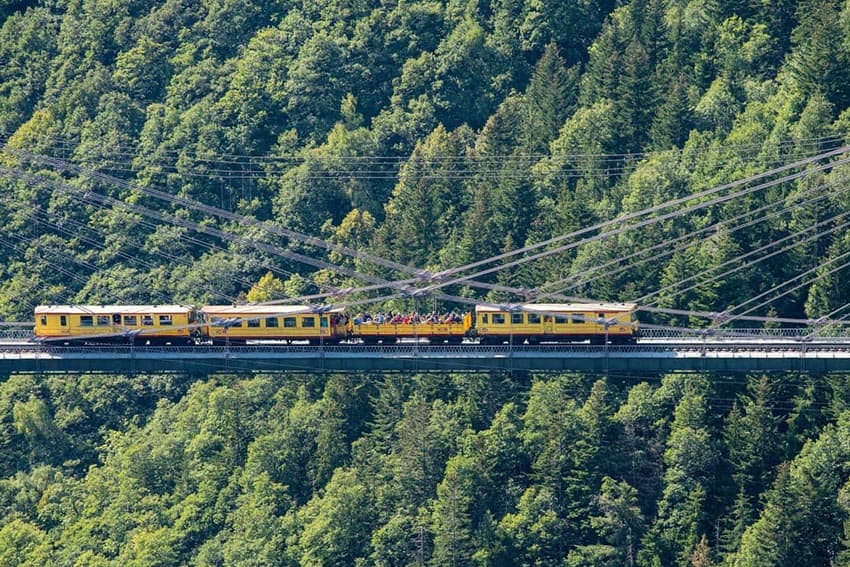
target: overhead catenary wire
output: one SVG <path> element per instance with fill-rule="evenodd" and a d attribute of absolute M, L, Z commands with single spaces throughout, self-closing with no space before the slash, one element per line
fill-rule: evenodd
<path fill-rule="evenodd" d="M 124 164 L 138 162 L 140 167 L 152 166 L 169 167 L 163 160 L 174 160 L 177 169 L 177 160 L 187 161 L 194 166 L 210 164 L 216 167 L 203 167 L 204 171 L 233 178 L 232 174 L 251 173 L 267 174 L 269 167 L 279 164 L 288 167 L 310 161 L 326 161 L 350 165 L 346 169 L 330 172 L 335 176 L 357 173 L 353 167 L 362 165 L 401 166 L 412 158 L 408 155 L 318 155 L 314 153 L 287 155 L 264 155 L 205 152 L 201 153 L 192 153 L 183 148 L 179 149 L 158 148 L 151 153 L 143 154 L 139 145 L 112 144 L 97 156 L 98 163 L 109 164 L 108 156 L 126 157 Z M 515 164 L 517 169 L 531 170 L 529 166 L 543 160 L 592 160 L 602 163 L 615 163 L 632 162 L 657 154 L 686 154 L 714 153 L 734 151 L 744 156 L 754 156 L 764 152 L 765 144 L 743 143 L 704 146 L 646 152 L 612 153 L 512 154 L 453 155 L 415 156 L 416 161 L 425 165 L 464 164 L 464 169 L 459 172 L 475 174 L 476 170 L 473 164 L 481 163 L 499 165 L 499 171 L 509 170 L 509 165 Z M 785 148 L 802 148 L 813 147 L 819 150 L 831 144 L 840 143 L 844 138 L 843 133 L 830 136 L 782 140 L 768 146 L 780 151 Z M 51 142 L 47 149 L 56 148 L 65 156 L 72 155 L 81 141 L 51 137 L 39 138 L 40 143 Z M 192 175 L 193 170 L 180 163 L 180 175 Z M 602 171 L 610 171 L 611 167 L 604 167 Z"/>

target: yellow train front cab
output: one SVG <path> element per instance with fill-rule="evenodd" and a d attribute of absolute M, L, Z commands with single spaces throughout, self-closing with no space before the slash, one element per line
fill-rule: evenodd
<path fill-rule="evenodd" d="M 49 305 L 35 307 L 35 336 L 41 340 L 57 342 L 125 342 L 132 341 L 143 343 L 189 342 L 197 332 L 193 327 L 195 320 L 195 310 L 192 306 L 176 305 Z"/>

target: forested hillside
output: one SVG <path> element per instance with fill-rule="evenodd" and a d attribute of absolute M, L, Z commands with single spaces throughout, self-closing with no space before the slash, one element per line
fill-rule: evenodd
<path fill-rule="evenodd" d="M 843 284 L 850 247 L 848 165 L 797 176 L 714 203 L 688 197 L 841 147 L 850 131 L 850 2 L 773 0 L 300 0 L 0 0 L 0 317 L 30 321 L 34 305 L 62 303 L 223 303 L 323 294 L 411 276 L 390 262 L 431 273 L 483 260 L 676 200 L 705 207 L 598 241 L 566 240 L 560 252 L 515 264 L 445 289 L 453 295 L 497 301 L 523 301 L 510 287 L 650 305 L 668 310 L 652 322 L 703 327 L 711 321 L 669 314 L 742 309 L 782 318 L 843 318 L 849 310 L 850 288 Z M 850 564 L 850 393 L 844 376 L 539 376 L 468 374 L 439 376 L 11 376 L 0 385 L 0 565 L 803 565 Z M 464 308 L 443 299 L 406 293 L 378 303 L 389 309 Z M 317 248 L 286 230 L 311 235 L 373 256 Z M 360 290 L 347 301 L 381 297 L 385 290 Z"/>

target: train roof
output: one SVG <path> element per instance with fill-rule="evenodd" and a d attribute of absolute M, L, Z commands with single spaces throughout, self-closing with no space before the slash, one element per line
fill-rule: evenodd
<path fill-rule="evenodd" d="M 232 315 L 232 316 L 249 314 L 254 315 L 260 315 L 315 314 L 318 312 L 313 310 L 313 306 L 297 305 L 212 305 L 202 307 L 201 311 L 207 314 L 214 315 Z M 339 307 L 325 309 L 325 312 L 336 313 L 342 313 L 345 308 Z"/>
<path fill-rule="evenodd" d="M 66 315 L 72 314 L 91 315 L 132 314 L 177 314 L 188 313 L 192 311 L 193 307 L 185 305 L 40 305 L 35 308 L 35 315 L 57 314 Z"/>
<path fill-rule="evenodd" d="M 509 312 L 513 306 L 521 311 L 530 312 L 553 313 L 565 312 L 569 313 L 600 312 L 633 312 L 636 308 L 636 303 L 603 303 L 580 303 L 552 304 L 520 304 L 515 306 L 505 305 L 498 306 L 494 305 L 476 305 L 476 312 Z"/>

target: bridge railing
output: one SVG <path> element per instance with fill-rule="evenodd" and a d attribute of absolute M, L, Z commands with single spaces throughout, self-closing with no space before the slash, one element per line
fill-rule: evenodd
<path fill-rule="evenodd" d="M 328 356 L 389 358 L 394 357 L 455 357 L 466 358 L 524 356 L 548 356 L 562 354 L 622 353 L 647 354 L 665 352 L 777 352 L 817 350 L 822 351 L 845 352 L 850 350 L 850 344 L 846 341 L 822 341 L 811 343 L 804 341 L 786 340 L 760 343 L 682 342 L 642 343 L 623 345 L 558 344 L 526 345 L 423 345 L 407 344 L 385 345 L 342 345 L 321 347 L 308 345 L 192 346 L 142 346 L 133 347 L 126 345 L 88 346 L 51 346 L 40 344 L 3 346 L 0 350 L 13 356 L 28 354 L 63 357 L 68 356 L 89 356 L 148 357 L 152 355 L 181 356 L 188 358 L 239 356 L 247 358 L 270 356 L 305 356 L 314 357 L 321 352 Z"/>
<path fill-rule="evenodd" d="M 28 340 L 33 338 L 34 334 L 32 329 L 18 328 L 0 328 L 0 340 Z"/>
<path fill-rule="evenodd" d="M 801 327 L 797 328 L 730 328 L 714 329 L 710 331 L 709 336 L 716 338 L 731 338 L 742 337 L 763 338 L 767 337 L 788 338 L 808 337 L 817 338 L 845 338 L 850 337 L 850 325 L 844 326 L 831 325 L 819 328 L 814 327 L 808 328 Z M 665 329 L 641 329 L 638 334 L 638 338 L 651 339 L 665 339 L 698 338 L 706 336 L 706 329 L 669 330 Z"/>

